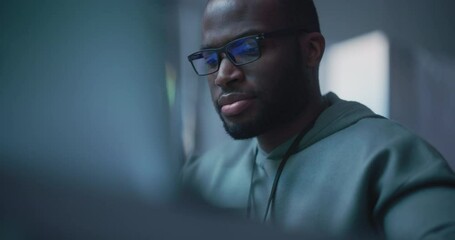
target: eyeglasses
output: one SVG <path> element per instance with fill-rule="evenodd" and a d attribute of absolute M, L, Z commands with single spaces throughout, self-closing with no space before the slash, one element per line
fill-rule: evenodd
<path fill-rule="evenodd" d="M 302 32 L 308 32 L 303 29 L 284 29 L 281 30 L 244 37 L 236 39 L 219 48 L 205 49 L 202 50 L 189 55 L 188 59 L 197 74 L 201 76 L 209 75 L 218 71 L 221 61 L 220 53 L 224 53 L 229 61 L 236 66 L 244 65 L 258 60 L 261 56 L 260 41 L 266 38 L 277 37 L 289 35 L 296 35 Z"/>

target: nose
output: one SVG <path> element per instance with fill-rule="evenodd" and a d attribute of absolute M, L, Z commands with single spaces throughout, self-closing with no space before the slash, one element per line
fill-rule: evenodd
<path fill-rule="evenodd" d="M 220 64 L 219 69 L 216 76 L 214 81 L 215 85 L 216 85 L 222 88 L 226 88 L 227 87 L 235 82 L 237 82 L 243 79 L 243 73 L 241 69 L 233 64 L 230 60 L 225 57 L 224 56 L 221 60 Z"/>

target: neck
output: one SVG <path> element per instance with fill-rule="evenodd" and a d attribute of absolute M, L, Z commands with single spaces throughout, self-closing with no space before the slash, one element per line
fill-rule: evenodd
<path fill-rule="evenodd" d="M 325 108 L 325 104 L 323 103 L 322 98 L 315 103 L 311 103 L 308 108 L 303 111 L 293 120 L 283 125 L 273 129 L 257 137 L 259 145 L 266 153 L 270 153 L 274 149 L 289 139 L 294 136 L 314 122 L 314 121 L 320 114 Z"/>

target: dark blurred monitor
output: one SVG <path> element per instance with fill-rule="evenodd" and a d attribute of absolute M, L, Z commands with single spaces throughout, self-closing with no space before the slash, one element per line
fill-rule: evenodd
<path fill-rule="evenodd" d="M 171 144 L 169 105 L 165 79 L 166 41 L 164 35 L 166 11 L 164 1 L 0 1 L 0 239 L 191 239 L 274 238 L 278 236 L 255 225 L 220 212 L 199 202 L 188 203 L 179 191 L 178 185 L 179 147 Z"/>

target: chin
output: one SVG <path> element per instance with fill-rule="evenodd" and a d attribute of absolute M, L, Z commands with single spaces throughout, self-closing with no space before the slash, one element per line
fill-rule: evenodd
<path fill-rule="evenodd" d="M 262 124 L 258 124 L 257 121 L 253 121 L 242 123 L 229 123 L 225 120 L 223 118 L 223 125 L 226 132 L 229 135 L 234 139 L 237 140 L 249 139 L 260 135 L 265 132 L 265 129 L 261 126 L 264 126 Z"/>
<path fill-rule="evenodd" d="M 233 139 L 238 140 L 243 140 L 253 138 L 257 136 L 248 132 L 243 131 L 239 131 L 231 129 L 229 129 L 225 128 L 227 134 L 233 138 Z"/>

